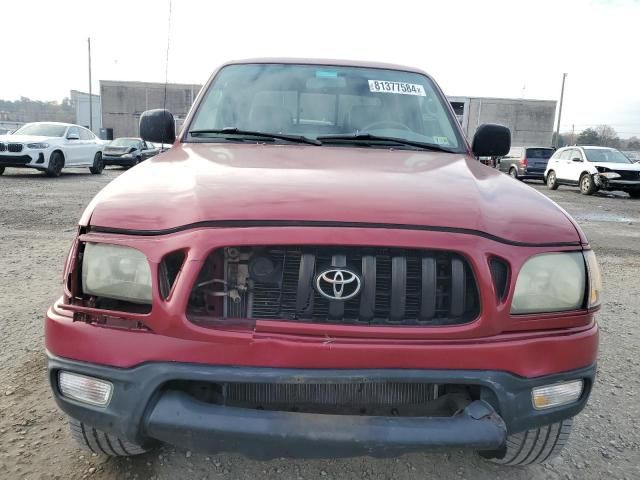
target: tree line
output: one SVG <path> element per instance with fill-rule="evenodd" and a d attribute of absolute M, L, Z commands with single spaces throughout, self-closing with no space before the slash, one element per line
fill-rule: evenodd
<path fill-rule="evenodd" d="M 621 139 L 614 128 L 609 125 L 600 125 L 594 128 L 587 128 L 576 134 L 569 132 L 561 133 L 557 139 L 558 148 L 569 145 L 589 145 L 611 147 L 626 150 L 640 150 L 640 139 L 635 136 L 625 139 Z M 556 139 L 556 135 L 554 132 L 554 142 Z"/>
<path fill-rule="evenodd" d="M 0 121 L 22 122 L 22 123 L 38 121 L 51 121 L 71 123 L 75 122 L 75 109 L 70 99 L 66 97 L 60 102 L 54 101 L 44 101 L 32 100 L 26 97 L 22 97 L 18 100 L 12 101 L 4 100 L 0 100 Z"/>

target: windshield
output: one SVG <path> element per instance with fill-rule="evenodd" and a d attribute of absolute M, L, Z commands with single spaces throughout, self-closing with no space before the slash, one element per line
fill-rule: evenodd
<path fill-rule="evenodd" d="M 137 147 L 140 141 L 140 140 L 136 139 L 126 138 L 119 138 L 117 139 L 112 141 L 109 145 L 109 146 L 118 147 Z"/>
<path fill-rule="evenodd" d="M 28 135 L 52 137 L 63 137 L 67 127 L 66 125 L 53 124 L 47 123 L 34 123 L 25 125 L 14 132 L 14 135 Z"/>
<path fill-rule="evenodd" d="M 600 149 L 584 148 L 585 153 L 588 161 L 593 162 L 616 163 L 628 164 L 633 163 L 623 154 L 619 151 L 615 149 Z"/>
<path fill-rule="evenodd" d="M 216 76 L 199 106 L 188 131 L 199 131 L 228 129 L 302 136 L 312 139 L 322 136 L 368 134 L 437 145 L 455 151 L 464 151 L 464 146 L 453 123 L 453 119 L 429 78 L 417 73 L 373 68 L 280 64 L 243 64 L 224 67 Z M 204 138 L 200 135 L 189 135 L 186 141 L 229 141 L 228 135 L 212 133 Z"/>

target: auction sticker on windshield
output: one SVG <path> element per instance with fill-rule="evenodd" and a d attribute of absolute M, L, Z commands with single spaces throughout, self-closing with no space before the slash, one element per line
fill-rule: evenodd
<path fill-rule="evenodd" d="M 419 84 L 415 84 L 400 82 L 376 80 L 368 80 L 370 92 L 379 93 L 388 93 L 412 95 L 422 96 L 426 96 L 426 94 L 423 86 Z"/>

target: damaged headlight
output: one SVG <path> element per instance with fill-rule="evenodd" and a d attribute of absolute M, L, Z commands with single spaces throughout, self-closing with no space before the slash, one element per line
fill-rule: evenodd
<path fill-rule="evenodd" d="M 585 262 L 582 252 L 560 252 L 556 253 L 541 254 L 531 257 L 522 267 L 518 276 L 511 308 L 511 314 L 545 313 L 575 310 L 583 308 L 587 277 Z"/>
<path fill-rule="evenodd" d="M 621 175 L 615 172 L 607 171 L 609 172 L 603 172 L 599 173 L 600 176 L 611 180 L 612 179 L 622 178 L 621 177 Z"/>
<path fill-rule="evenodd" d="M 132 248 L 118 245 L 87 243 L 85 246 L 82 264 L 82 287 L 85 294 L 141 304 L 151 304 L 152 297 L 151 272 L 146 256 L 141 252 Z"/>

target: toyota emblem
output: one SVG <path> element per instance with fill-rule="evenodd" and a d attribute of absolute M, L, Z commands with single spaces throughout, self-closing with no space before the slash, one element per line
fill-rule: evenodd
<path fill-rule="evenodd" d="M 342 268 L 333 268 L 322 271 L 316 278 L 315 286 L 318 293 L 329 300 L 338 301 L 345 301 L 354 297 L 360 292 L 361 286 L 361 279 L 357 274 L 350 270 Z"/>

